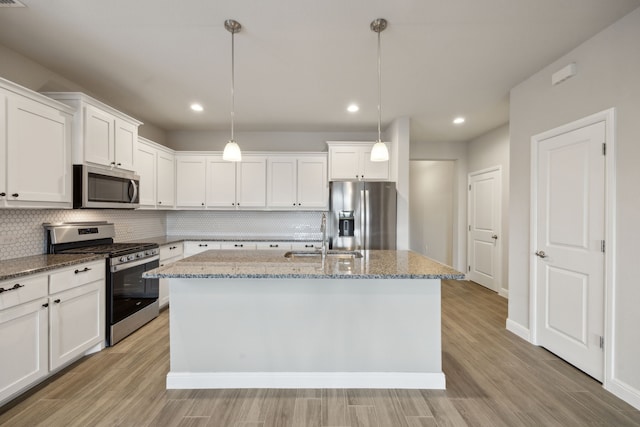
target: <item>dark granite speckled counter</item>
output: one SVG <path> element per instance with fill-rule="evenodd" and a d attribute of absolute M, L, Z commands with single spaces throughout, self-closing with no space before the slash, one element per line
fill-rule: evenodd
<path fill-rule="evenodd" d="M 161 246 L 171 244 L 188 241 L 205 241 L 228 242 L 319 242 L 318 238 L 311 238 L 308 236 L 241 236 L 234 235 L 224 236 L 211 236 L 173 235 L 165 235 L 148 238 L 131 240 L 134 242 L 139 243 L 154 243 Z"/>
<path fill-rule="evenodd" d="M 43 254 L 0 261 L 0 281 L 13 279 L 19 277 L 42 272 L 53 270 L 64 267 L 102 259 L 105 259 L 104 255 L 82 254 Z"/>
<path fill-rule="evenodd" d="M 227 250 L 210 250 L 146 273 L 144 277 L 153 278 L 305 278 L 330 279 L 464 279 L 465 275 L 451 268 L 412 251 L 378 250 L 361 251 L 364 257 L 349 259 L 327 256 L 323 263 L 320 256 L 285 258 L 284 251 L 260 250 L 245 251 Z"/>

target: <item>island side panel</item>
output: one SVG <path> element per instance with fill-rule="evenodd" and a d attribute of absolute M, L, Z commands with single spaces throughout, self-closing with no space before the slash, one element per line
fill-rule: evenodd
<path fill-rule="evenodd" d="M 194 388 L 221 388 L 229 382 L 217 382 L 219 374 L 232 373 L 246 382 L 231 382 L 234 386 L 260 387 L 259 381 L 252 383 L 252 372 L 257 379 L 266 374 L 275 377 L 307 373 L 317 377 L 338 373 L 354 373 L 358 379 L 357 383 L 350 383 L 349 387 L 376 387 L 375 381 L 366 381 L 379 374 L 388 378 L 419 378 L 421 373 L 436 380 L 434 388 L 444 388 L 444 380 L 441 366 L 440 279 L 197 279 L 170 279 L 171 304 L 170 313 L 170 344 L 171 366 L 168 378 L 180 376 L 193 379 Z M 404 380 L 393 384 L 381 382 L 380 386 L 408 387 Z M 309 383 L 300 384 L 294 381 L 291 386 L 315 386 Z M 425 388 L 425 381 L 418 381 L 415 388 Z"/>

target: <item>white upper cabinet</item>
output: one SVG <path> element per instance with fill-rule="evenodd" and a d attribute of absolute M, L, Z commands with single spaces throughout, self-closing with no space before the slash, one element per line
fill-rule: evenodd
<path fill-rule="evenodd" d="M 384 162 L 371 162 L 370 157 L 373 142 L 353 142 L 329 141 L 327 143 L 329 147 L 329 180 L 371 180 L 382 181 L 389 180 L 390 174 L 390 164 L 391 160 Z M 391 144 L 387 142 L 391 157 Z"/>
<path fill-rule="evenodd" d="M 75 111 L 73 129 L 73 164 L 79 164 L 90 163 L 134 171 L 138 139 L 138 128 L 142 123 L 107 105 L 84 94 L 75 92 L 47 92 L 46 95 L 73 107 Z"/>
<path fill-rule="evenodd" d="M 158 149 L 157 156 L 157 204 L 158 208 L 166 209 L 175 208 L 175 156 L 173 152 L 167 149 Z"/>
<path fill-rule="evenodd" d="M 267 207 L 274 209 L 304 209 L 325 210 L 328 206 L 327 158 L 325 154 L 319 154 L 305 155 L 300 154 L 287 156 L 268 157 L 267 184 Z"/>
<path fill-rule="evenodd" d="M 157 201 L 156 192 L 157 170 L 157 149 L 151 144 L 140 138 L 138 144 L 138 150 L 136 160 L 136 171 L 140 178 L 139 187 L 139 201 L 141 209 L 148 208 L 155 208 Z"/>
<path fill-rule="evenodd" d="M 264 208 L 266 205 L 266 157 L 244 155 L 242 162 L 237 162 L 236 167 L 236 206 L 239 208 Z"/>
<path fill-rule="evenodd" d="M 208 207 L 217 208 L 236 208 L 236 163 L 223 160 L 221 156 L 207 156 L 206 179 L 206 198 Z"/>
<path fill-rule="evenodd" d="M 71 144 L 71 130 L 72 110 L 66 106 L 0 78 L 0 207 L 37 208 L 70 208 L 72 203 Z"/>
<path fill-rule="evenodd" d="M 176 204 L 178 208 L 206 208 L 206 167 L 207 163 L 206 156 L 186 155 L 178 155 L 176 158 L 176 190 L 177 197 Z"/>
<path fill-rule="evenodd" d="M 175 188 L 174 151 L 147 139 L 139 136 L 138 141 L 135 168 L 136 172 L 140 177 L 140 209 L 171 209 L 175 206 L 174 199 Z"/>

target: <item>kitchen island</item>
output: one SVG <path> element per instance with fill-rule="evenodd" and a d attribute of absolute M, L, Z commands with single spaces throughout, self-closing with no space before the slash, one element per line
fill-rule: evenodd
<path fill-rule="evenodd" d="M 445 378 L 441 365 L 441 336 L 440 279 L 463 279 L 465 275 L 411 251 L 361 251 L 361 258 L 342 253 L 331 253 L 324 258 L 308 253 L 294 253 L 287 257 L 280 251 L 229 251 L 211 250 L 146 273 L 145 277 L 170 279 L 170 371 L 167 376 L 167 389 L 226 388 L 398 388 L 445 389 Z"/>

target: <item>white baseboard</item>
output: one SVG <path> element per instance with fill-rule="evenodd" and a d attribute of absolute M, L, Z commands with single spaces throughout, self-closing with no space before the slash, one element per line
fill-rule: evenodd
<path fill-rule="evenodd" d="M 640 410 L 640 391 L 619 380 L 614 378 L 606 382 L 604 388 L 608 391 L 637 409 Z"/>
<path fill-rule="evenodd" d="M 498 293 L 498 295 L 503 297 L 507 299 L 508 299 L 509 295 L 509 290 L 505 288 L 501 288 Z"/>
<path fill-rule="evenodd" d="M 515 322 L 510 319 L 507 319 L 506 324 L 506 329 L 511 332 L 515 334 L 526 341 L 531 342 L 530 335 L 530 330 L 527 328 Z"/>
<path fill-rule="evenodd" d="M 444 373 L 364 372 L 210 372 L 202 373 L 168 372 L 166 383 L 167 389 L 217 389 L 240 388 L 373 388 L 390 389 L 394 388 L 405 389 L 446 389 L 446 382 Z"/>

